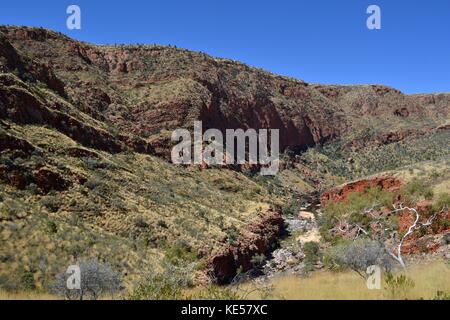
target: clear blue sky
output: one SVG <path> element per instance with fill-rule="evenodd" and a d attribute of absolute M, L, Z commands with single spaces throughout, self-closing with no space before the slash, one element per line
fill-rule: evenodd
<path fill-rule="evenodd" d="M 40 26 L 63 32 L 74 38 L 99 44 L 114 43 L 146 43 L 170 44 L 220 57 L 230 58 L 277 73 L 302 79 L 308 82 L 350 84 L 376 83 L 389 85 L 408 93 L 431 92 L 450 92 L 450 0 L 285 0 L 144 0 L 111 1 L 97 0 L 46 0 L 34 1 L 13 0 L 0 3 L 0 24 Z M 382 11 L 382 30 L 371 31 L 366 28 L 366 10 L 369 4 L 378 4 Z M 66 26 L 66 9 L 69 4 L 78 4 L 82 11 L 82 30 L 68 30 Z"/>

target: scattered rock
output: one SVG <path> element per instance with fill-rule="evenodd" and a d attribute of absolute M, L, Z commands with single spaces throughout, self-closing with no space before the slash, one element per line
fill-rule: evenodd
<path fill-rule="evenodd" d="M 309 242 L 317 242 L 319 243 L 321 239 L 321 236 L 319 231 L 318 228 L 315 228 L 311 230 L 302 235 L 298 236 L 296 240 L 303 245 L 304 243 Z"/>
<path fill-rule="evenodd" d="M 281 272 L 293 272 L 297 273 L 303 269 L 301 266 L 302 261 L 304 258 L 304 254 L 301 252 L 295 253 L 290 250 L 286 248 L 281 248 L 276 250 L 272 253 L 271 258 L 263 267 L 263 271 L 265 276 L 270 277 Z"/>
<path fill-rule="evenodd" d="M 313 220 L 315 220 L 315 217 L 313 213 L 308 211 L 300 211 L 299 214 L 299 219 Z"/>

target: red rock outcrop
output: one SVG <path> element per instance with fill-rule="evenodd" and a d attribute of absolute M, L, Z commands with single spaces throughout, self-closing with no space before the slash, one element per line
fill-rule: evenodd
<path fill-rule="evenodd" d="M 71 147 L 66 150 L 67 154 L 73 157 L 80 158 L 86 157 L 93 158 L 99 158 L 99 155 L 96 153 L 86 149 L 75 147 Z"/>
<path fill-rule="evenodd" d="M 394 177 L 390 176 L 382 176 L 369 179 L 364 179 L 348 183 L 342 186 L 336 187 L 321 194 L 320 199 L 321 204 L 324 205 L 331 201 L 345 201 L 349 194 L 356 192 L 363 192 L 370 188 L 380 187 L 381 189 L 391 191 L 395 191 L 399 189 L 402 184 L 400 180 Z"/>
<path fill-rule="evenodd" d="M 0 62 L 0 71 L 3 72 L 13 71 L 18 72 L 19 76 L 28 80 L 34 81 L 38 80 L 46 85 L 51 89 L 55 91 L 61 96 L 65 97 L 64 83 L 56 76 L 51 68 L 45 63 L 38 63 L 20 55 L 15 49 L 7 40 L 4 35 L 0 33 L 0 57 L 3 57 L 5 62 Z"/>
<path fill-rule="evenodd" d="M 212 274 L 219 284 L 223 284 L 232 280 L 236 275 L 239 268 L 244 272 L 253 268 L 252 259 L 256 254 L 268 254 L 273 248 L 273 244 L 277 238 L 281 235 L 284 229 L 284 221 L 280 213 L 269 211 L 244 228 L 241 232 L 236 243 L 227 245 L 221 251 L 210 258 L 209 265 Z"/>
<path fill-rule="evenodd" d="M 428 253 L 433 252 L 440 248 L 443 245 L 442 240 L 443 235 L 450 232 L 450 225 L 441 222 L 444 221 L 450 221 L 450 210 L 448 209 L 441 213 L 435 218 L 430 226 L 420 228 L 406 238 L 402 249 L 402 253 L 407 254 Z M 407 211 L 401 213 L 399 221 L 399 233 L 405 233 L 412 224 L 413 224 L 416 217 L 414 213 Z M 424 223 L 427 222 L 427 216 L 431 207 L 432 203 L 428 201 L 421 201 L 415 205 L 421 216 L 420 222 Z"/>

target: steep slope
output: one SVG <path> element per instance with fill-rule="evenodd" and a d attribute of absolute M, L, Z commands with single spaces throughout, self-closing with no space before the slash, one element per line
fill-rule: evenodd
<path fill-rule="evenodd" d="M 98 46 L 77 41 L 49 30 L 23 27 L 0 27 L 0 287 L 14 289 L 30 286 L 46 287 L 57 272 L 81 257 L 96 256 L 110 263 L 131 281 L 151 270 L 159 270 L 164 263 L 179 263 L 203 271 L 210 257 L 224 257 L 232 268 L 222 275 L 224 280 L 234 275 L 242 261 L 249 268 L 252 254 L 266 253 L 281 229 L 279 218 L 274 220 L 278 230 L 265 237 L 265 228 L 257 223 L 275 216 L 288 207 L 290 199 L 326 188 L 350 179 L 427 160 L 436 161 L 449 156 L 449 126 L 450 94 L 422 95 L 405 95 L 394 89 L 377 85 L 355 86 L 329 86 L 313 84 L 272 74 L 234 61 L 214 58 L 204 54 L 171 47 L 153 46 Z M 171 147 L 169 139 L 172 130 L 182 127 L 192 129 L 193 120 L 202 120 L 205 128 L 275 128 L 280 129 L 280 144 L 284 151 L 281 172 L 273 178 L 255 176 L 250 172 L 175 166 L 166 160 Z M 244 242 L 258 245 L 248 247 Z M 241 257 L 232 261 L 234 254 Z"/>
<path fill-rule="evenodd" d="M 213 58 L 203 54 L 170 47 L 152 46 L 96 46 L 72 40 L 64 36 L 46 30 L 26 28 L 2 28 L 3 32 L 11 44 L 34 60 L 49 66 L 64 83 L 68 99 L 76 108 L 113 127 L 153 141 L 156 146 L 166 146 L 163 142 L 174 128 L 183 127 L 192 128 L 192 120 L 202 120 L 205 128 L 255 128 L 280 128 L 281 147 L 301 150 L 308 146 L 324 142 L 345 133 L 366 132 L 368 128 L 378 128 L 384 133 L 420 128 L 432 129 L 446 123 L 450 109 L 450 94 L 405 96 L 397 90 L 382 86 L 335 86 L 309 85 L 305 82 L 274 75 L 233 61 Z"/>

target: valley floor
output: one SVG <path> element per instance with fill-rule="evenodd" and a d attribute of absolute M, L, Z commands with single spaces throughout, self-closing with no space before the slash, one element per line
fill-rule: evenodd
<path fill-rule="evenodd" d="M 399 290 L 396 294 L 389 289 L 383 280 L 380 289 L 369 290 L 364 279 L 353 272 L 349 271 L 344 272 L 316 271 L 308 277 L 304 277 L 293 275 L 279 275 L 271 279 L 262 287 L 260 283 L 256 286 L 266 289 L 254 291 L 255 287 L 254 282 L 250 282 L 238 287 L 237 291 L 241 293 L 253 292 L 247 295 L 246 299 L 293 300 L 375 300 L 408 299 L 412 300 L 423 299 L 436 299 L 439 292 L 450 292 L 450 265 L 441 260 L 432 262 L 423 263 L 410 267 L 407 271 L 401 273 L 413 280 L 414 285 L 404 290 Z M 61 298 L 49 294 L 30 292 L 9 293 L 4 291 L 0 291 L 0 300 L 55 300 Z M 189 291 L 188 295 L 204 289 L 199 287 Z M 115 297 L 120 301 L 123 297 Z"/>
<path fill-rule="evenodd" d="M 366 285 L 366 281 L 354 272 L 350 271 L 345 272 L 319 271 L 315 272 L 309 277 L 303 277 L 291 275 L 280 275 L 270 280 L 270 284 L 273 290 L 270 298 L 277 299 L 300 300 L 369 300 L 396 299 L 435 299 L 438 291 L 447 292 L 450 290 L 450 266 L 441 260 L 435 262 L 419 264 L 411 267 L 404 274 L 414 282 L 414 286 L 398 293 L 394 294 L 387 287 L 383 281 L 380 289 L 369 290 Z M 262 295 L 258 292 L 249 295 L 249 299 L 260 299 Z"/>

